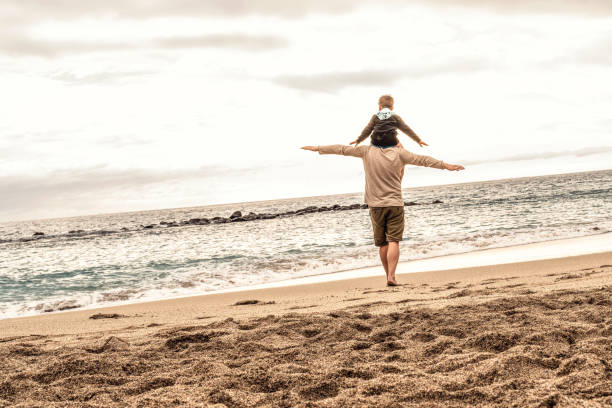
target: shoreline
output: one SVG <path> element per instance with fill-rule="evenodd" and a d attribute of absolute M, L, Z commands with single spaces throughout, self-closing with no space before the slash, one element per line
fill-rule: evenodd
<path fill-rule="evenodd" d="M 5 336 L 54 335 L 85 333 L 133 327 L 144 327 L 148 324 L 190 324 L 229 318 L 247 318 L 305 308 L 308 312 L 316 312 L 322 309 L 329 310 L 341 309 L 346 299 L 371 300 L 371 296 L 362 297 L 363 292 L 384 293 L 386 297 L 408 292 L 422 285 L 426 287 L 459 282 L 464 285 L 472 285 L 484 279 L 520 279 L 526 282 L 536 282 L 548 273 L 559 271 L 567 272 L 612 265 L 612 251 L 583 255 L 517 262 L 422 271 L 404 272 L 408 263 L 404 263 L 402 268 L 398 267 L 398 281 L 404 284 L 396 289 L 386 287 L 380 271 L 374 275 L 370 274 L 380 268 L 364 268 L 365 276 L 355 276 L 341 280 L 330 280 L 289 285 L 282 285 L 206 294 L 85 309 L 71 310 L 53 313 L 4 319 L 0 321 L 0 333 Z M 89 317 L 97 313 L 122 315 L 121 317 L 94 321 Z M 254 308 L 236 307 L 235 302 L 257 300 Z M 323 302 L 328 303 L 323 307 L 318 306 Z"/>
<path fill-rule="evenodd" d="M 557 258 L 561 257 L 585 255 L 604 252 L 612 250 L 612 232 L 604 232 L 593 235 L 536 242 L 504 247 L 490 248 L 462 253 L 403 261 L 399 262 L 397 269 L 398 275 L 420 272 L 474 267 L 519 262 L 523 262 Z M 73 309 L 20 316 L 1 318 L 0 323 L 5 320 L 25 318 L 120 307 L 130 305 L 229 293 L 246 292 L 254 290 L 294 286 L 360 278 L 381 276 L 381 265 L 327 272 L 301 277 L 297 277 L 254 285 L 236 287 L 195 294 L 188 294 L 164 297 L 127 300 L 119 303 L 93 304 Z"/>

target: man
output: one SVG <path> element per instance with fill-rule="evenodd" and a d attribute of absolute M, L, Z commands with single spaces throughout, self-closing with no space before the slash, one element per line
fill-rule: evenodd
<path fill-rule="evenodd" d="M 380 258 L 386 273 L 388 286 L 398 286 L 395 273 L 399 257 L 399 243 L 402 239 L 404 227 L 404 206 L 401 188 L 401 184 L 404 166 L 408 164 L 452 171 L 464 170 L 464 166 L 448 164 L 428 156 L 414 154 L 398 146 L 383 148 L 371 145 L 354 147 L 341 145 L 330 145 L 328 146 L 305 146 L 301 149 L 317 152 L 321 154 L 335 154 L 362 158 L 365 171 L 365 203 L 369 206 L 375 244 L 379 249 Z"/>

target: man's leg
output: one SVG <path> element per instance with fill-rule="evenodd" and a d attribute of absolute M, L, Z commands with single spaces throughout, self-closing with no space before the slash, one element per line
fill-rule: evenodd
<path fill-rule="evenodd" d="M 387 252 L 387 263 L 385 269 L 387 273 L 387 284 L 393 286 L 398 285 L 395 277 L 395 273 L 399 258 L 400 251 L 399 250 L 399 242 L 389 242 L 389 244 L 385 247 L 389 248 L 384 252 Z M 383 265 L 385 264 L 383 261 Z"/>
<path fill-rule="evenodd" d="M 392 286 L 398 285 L 395 276 L 396 269 L 399 259 L 400 252 L 399 247 L 399 241 L 401 241 L 403 237 L 404 226 L 405 222 L 404 215 L 404 206 L 399 207 L 392 207 L 388 208 L 388 215 L 386 221 L 386 240 L 388 241 L 387 258 L 387 265 L 388 269 L 387 278 L 387 285 Z"/>
<path fill-rule="evenodd" d="M 381 261 L 387 276 L 387 281 L 389 277 L 388 260 L 388 250 L 389 246 L 387 243 L 386 245 L 379 247 L 379 253 Z"/>
<path fill-rule="evenodd" d="M 373 230 L 374 239 L 375 245 L 379 247 L 379 251 L 380 259 L 388 279 L 388 264 L 387 259 L 388 243 L 385 238 L 386 234 L 385 223 L 385 208 L 370 207 L 370 214 Z"/>

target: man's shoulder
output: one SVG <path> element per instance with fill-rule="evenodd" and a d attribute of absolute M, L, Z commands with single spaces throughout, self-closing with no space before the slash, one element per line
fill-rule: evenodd
<path fill-rule="evenodd" d="M 358 147 L 363 148 L 364 152 L 365 153 L 373 155 L 385 155 L 389 153 L 390 152 L 397 152 L 398 154 L 403 150 L 404 150 L 402 147 L 398 146 L 386 147 L 382 148 L 374 145 L 364 145 Z"/>

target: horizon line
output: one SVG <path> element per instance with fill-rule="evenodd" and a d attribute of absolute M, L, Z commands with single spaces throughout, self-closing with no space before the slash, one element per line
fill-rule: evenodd
<path fill-rule="evenodd" d="M 327 194 L 311 196 L 301 196 L 265 199 L 265 200 L 218 203 L 180 207 L 162 208 L 98 213 L 58 217 L 36 218 L 32 219 L 0 220 L 0 224 L 16 223 L 21 222 L 43 221 L 64 219 L 123 214 L 169 210 L 181 210 L 195 208 L 201 208 L 228 205 L 237 205 L 256 204 L 277 201 L 295 200 L 303 198 L 313 198 L 339 196 L 343 196 L 357 194 L 363 194 L 363 190 L 358 192 L 348 192 L 333 194 Z M 480 183 L 487 183 L 503 181 L 528 179 L 564 175 L 605 172 L 612 171 L 612 167 L 607 169 L 581 171 L 575 172 L 575 171 L 529 176 L 502 178 L 495 178 L 485 180 L 443 184 L 434 184 L 419 186 L 402 188 L 402 192 L 408 190 L 432 187 L 441 187 L 459 185 L 466 185 Z"/>

